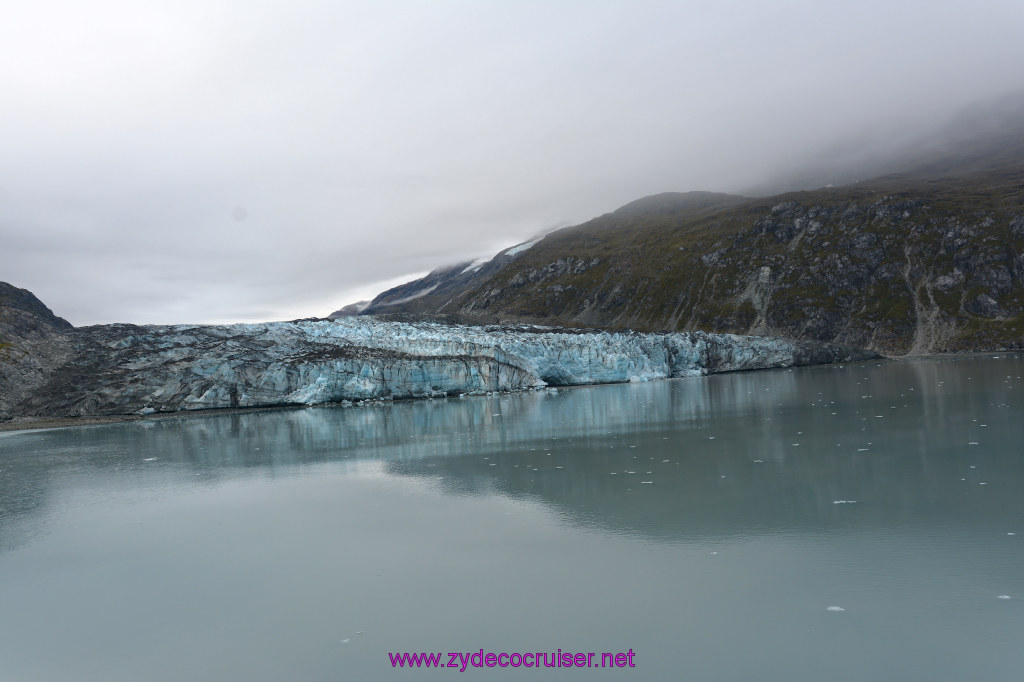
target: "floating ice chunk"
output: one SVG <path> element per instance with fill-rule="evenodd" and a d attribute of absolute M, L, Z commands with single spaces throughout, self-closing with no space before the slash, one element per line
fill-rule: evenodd
<path fill-rule="evenodd" d="M 833 503 L 834 505 L 841 504 L 854 504 L 858 502 L 855 500 L 834 500 Z"/>
<path fill-rule="evenodd" d="M 1010 536 L 1015 536 L 1015 532 L 1008 532 L 1007 535 Z"/>
<path fill-rule="evenodd" d="M 652 481 L 641 481 L 641 484 L 651 484 L 654 482 Z"/>
<path fill-rule="evenodd" d="M 827 607 L 827 611 L 832 612 L 845 612 L 844 608 L 840 606 L 833 605 Z"/>
<path fill-rule="evenodd" d="M 859 448 L 858 447 L 857 452 L 869 451 L 869 448 Z"/>
<path fill-rule="evenodd" d="M 969 441 L 968 445 L 979 445 L 979 443 L 977 442 L 972 442 L 974 441 L 970 442 Z"/>
<path fill-rule="evenodd" d="M 143 461 L 154 461 L 158 459 L 157 457 L 151 457 L 147 458 L 144 458 Z"/>
<path fill-rule="evenodd" d="M 1012 598 L 1011 597 L 1010 595 L 998 595 L 998 599 L 1008 600 Z"/>

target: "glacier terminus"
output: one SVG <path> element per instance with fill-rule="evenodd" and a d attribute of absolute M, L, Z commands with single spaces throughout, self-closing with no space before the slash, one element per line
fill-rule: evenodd
<path fill-rule="evenodd" d="M 149 326 L 113 324 L 63 330 L 64 361 L 42 373 L 40 380 L 12 410 L 17 414 L 37 416 L 130 415 L 205 409 L 303 405 L 450 396 L 535 389 L 543 387 L 643 381 L 723 372 L 862 360 L 878 357 L 873 352 L 819 342 L 698 332 L 650 333 L 594 331 L 531 326 L 462 326 L 423 322 L 398 322 L 358 316 L 331 320 L 305 320 L 254 324 Z"/>

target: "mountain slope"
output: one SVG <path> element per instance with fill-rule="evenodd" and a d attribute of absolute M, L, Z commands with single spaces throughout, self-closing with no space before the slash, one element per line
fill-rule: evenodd
<path fill-rule="evenodd" d="M 581 225 L 560 230 L 510 257 L 503 254 L 473 272 L 464 265 L 436 270 L 427 277 L 380 294 L 362 314 L 397 314 L 465 322 L 502 323 L 528 322 L 593 327 L 765 334 L 848 344 L 893 354 L 1022 347 L 1024 336 L 1024 105 L 981 132 L 955 139 L 944 148 L 906 160 L 904 170 L 864 182 L 757 199 L 703 193 L 659 195 L 643 199 Z"/>

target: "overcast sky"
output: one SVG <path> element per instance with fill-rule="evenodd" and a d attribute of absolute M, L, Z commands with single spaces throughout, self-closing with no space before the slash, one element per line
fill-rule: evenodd
<path fill-rule="evenodd" d="M 1024 3 L 1019 0 L 846 0 L 508 1 L 172 0 L 38 0 L 5 4 L 0 33 L 0 279 L 31 290 L 71 323 L 251 321 L 324 315 L 412 274 L 497 251 L 546 230 L 584 221 L 646 194 L 699 189 L 739 192 L 846 140 L 912 133 L 936 124 L 973 100 L 1024 87 Z"/>

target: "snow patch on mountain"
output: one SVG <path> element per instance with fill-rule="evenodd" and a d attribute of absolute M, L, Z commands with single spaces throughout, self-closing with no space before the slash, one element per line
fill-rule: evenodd
<path fill-rule="evenodd" d="M 472 272 L 476 272 L 493 259 L 493 257 L 484 257 L 473 261 L 464 269 L 459 273 L 460 275 Z"/>
<path fill-rule="evenodd" d="M 529 249 L 541 241 L 542 237 L 539 237 L 532 240 L 512 247 L 503 252 L 499 255 L 508 256 L 514 256 Z"/>

